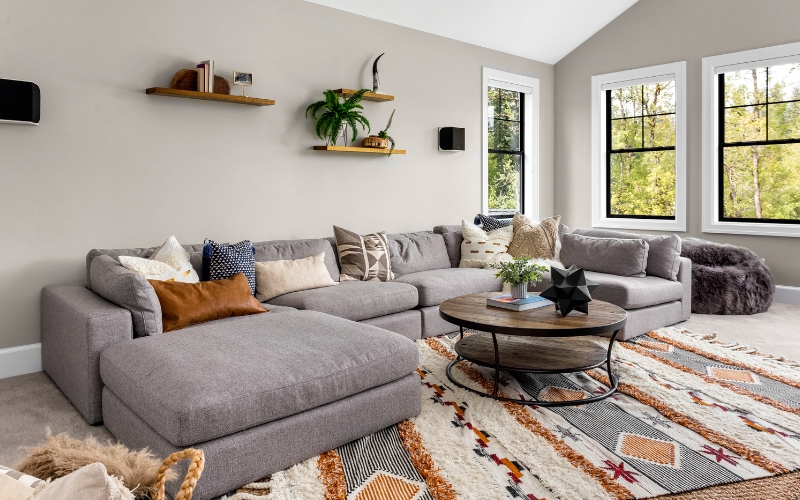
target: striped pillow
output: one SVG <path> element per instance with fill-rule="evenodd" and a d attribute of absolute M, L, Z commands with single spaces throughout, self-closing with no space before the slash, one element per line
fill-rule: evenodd
<path fill-rule="evenodd" d="M 0 466 L 0 497 L 4 500 L 26 500 L 32 497 L 37 487 L 45 485 L 46 482 L 29 475 L 24 474 L 20 472 L 1 465 Z"/>

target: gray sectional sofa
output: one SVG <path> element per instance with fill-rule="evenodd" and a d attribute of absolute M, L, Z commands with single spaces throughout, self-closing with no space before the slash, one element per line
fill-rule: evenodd
<path fill-rule="evenodd" d="M 163 456 L 188 446 L 205 450 L 207 467 L 193 498 L 205 500 L 420 413 L 420 382 L 415 373 L 419 354 L 412 340 L 449 333 L 457 329 L 440 318 L 437 306 L 447 299 L 466 294 L 502 290 L 502 283 L 491 270 L 459 268 L 461 237 L 460 226 L 438 226 L 432 231 L 390 235 L 391 264 L 398 278 L 391 282 L 342 282 L 334 286 L 284 294 L 267 302 L 268 314 L 230 318 L 197 325 L 163 335 L 134 338 L 134 320 L 130 311 L 94 293 L 104 290 L 91 268 L 96 256 L 150 256 L 157 248 L 93 250 L 87 255 L 87 285 L 47 285 L 41 295 L 42 366 L 89 423 L 103 423 L 120 441 L 133 448 L 148 447 Z M 586 275 L 602 285 L 594 295 L 630 310 L 625 338 L 686 319 L 690 310 L 689 261 L 682 258 L 677 282 L 654 277 L 628 278 L 592 273 Z M 334 281 L 340 279 L 334 240 L 326 238 L 254 243 L 257 261 L 303 258 L 325 252 L 326 265 Z M 186 245 L 195 269 L 201 269 L 202 245 Z"/>

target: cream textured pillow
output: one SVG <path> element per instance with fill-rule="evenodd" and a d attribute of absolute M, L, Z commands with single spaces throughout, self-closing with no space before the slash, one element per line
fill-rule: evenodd
<path fill-rule="evenodd" d="M 163 281 L 175 281 L 189 283 L 198 283 L 200 279 L 190 262 L 189 253 L 181 246 L 173 234 L 149 259 L 136 257 L 120 256 L 119 261 L 126 268 L 148 279 Z"/>
<path fill-rule="evenodd" d="M 134 500 L 134 495 L 123 484 L 122 480 L 114 476 L 109 476 L 104 465 L 100 463 L 93 463 L 54 481 L 35 493 L 30 500 L 62 500 L 69 499 L 92 500 Z"/>
<path fill-rule="evenodd" d="M 459 267 L 465 268 L 483 268 L 492 263 L 511 260 L 506 252 L 513 236 L 513 228 L 509 226 L 496 229 L 487 233 L 477 226 L 462 219 L 462 229 L 463 241 L 461 247 L 461 259 Z"/>
<path fill-rule="evenodd" d="M 284 260 L 261 262 L 255 262 L 256 282 L 256 298 L 262 302 L 281 295 L 292 292 L 336 285 L 325 265 L 324 260 L 325 252 L 310 257 L 294 260 Z"/>
<path fill-rule="evenodd" d="M 534 259 L 553 259 L 558 260 L 559 248 L 558 228 L 561 216 L 555 216 L 545 219 L 537 224 L 524 215 L 517 213 L 512 220 L 513 238 L 508 247 L 508 253 L 514 257 L 528 257 Z"/>

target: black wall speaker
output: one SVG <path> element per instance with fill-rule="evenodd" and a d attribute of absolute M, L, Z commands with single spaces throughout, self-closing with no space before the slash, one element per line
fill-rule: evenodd
<path fill-rule="evenodd" d="M 40 117 L 40 91 L 39 86 L 31 82 L 18 81 L 14 80 L 0 79 L 0 122 L 8 123 L 31 124 L 35 125 L 39 123 Z"/>
<path fill-rule="evenodd" d="M 463 151 L 465 150 L 465 128 L 449 127 L 443 127 L 439 129 L 439 146 L 440 150 Z"/>

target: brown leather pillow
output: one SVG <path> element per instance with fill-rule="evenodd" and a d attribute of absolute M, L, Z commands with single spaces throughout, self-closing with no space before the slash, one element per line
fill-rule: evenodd
<path fill-rule="evenodd" d="M 197 283 L 186 283 L 171 281 L 148 280 L 155 290 L 161 305 L 163 332 L 175 331 L 188 326 L 224 318 L 269 312 L 252 294 L 248 280 L 243 273 L 238 273 L 231 278 Z"/>

